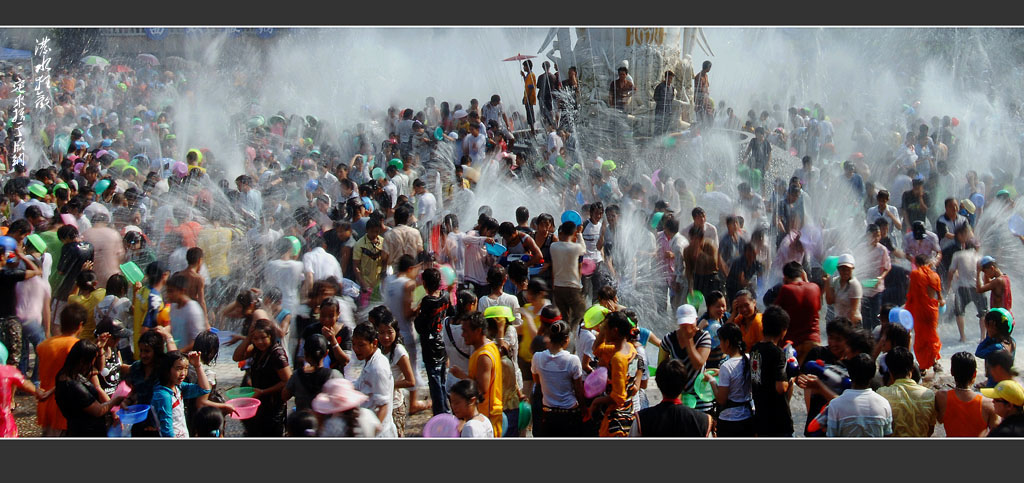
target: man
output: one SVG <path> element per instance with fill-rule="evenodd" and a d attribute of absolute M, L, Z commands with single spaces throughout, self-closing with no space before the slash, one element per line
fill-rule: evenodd
<path fill-rule="evenodd" d="M 879 324 L 879 312 L 881 308 L 882 295 L 885 290 L 885 280 L 892 268 L 890 252 L 881 242 L 881 232 L 877 224 L 870 224 L 867 229 L 869 257 L 867 259 L 873 268 L 867 273 L 873 277 L 861 283 L 862 287 L 862 295 L 861 312 L 862 326 L 869 331 Z"/>
<path fill-rule="evenodd" d="M 753 220 L 760 219 L 765 212 L 764 201 L 760 194 L 753 192 L 749 183 L 745 182 L 739 184 L 737 188 L 739 195 L 739 202 L 740 206 L 747 210 L 748 219 Z"/>
<path fill-rule="evenodd" d="M 827 430 L 827 437 L 885 437 L 893 434 L 893 411 L 889 401 L 871 389 L 870 383 L 876 372 L 876 366 L 870 355 L 862 353 L 846 361 L 845 366 L 849 373 L 852 384 L 851 388 L 844 391 L 828 403 Z"/>
<path fill-rule="evenodd" d="M 801 168 L 795 170 L 792 176 L 799 178 L 802 187 L 806 188 L 810 192 L 815 184 L 816 184 L 820 177 L 820 170 L 812 165 L 812 158 L 809 156 L 804 156 L 801 161 Z"/>
<path fill-rule="evenodd" d="M 674 79 L 674 73 L 670 70 L 665 72 L 663 81 L 656 86 L 654 91 L 655 109 L 655 124 L 657 133 L 667 133 L 672 126 L 673 119 L 673 106 L 676 96 L 676 90 L 673 83 Z"/>
<path fill-rule="evenodd" d="M 580 258 L 586 254 L 587 250 L 582 234 L 583 228 L 571 222 L 565 222 L 560 225 L 558 231 L 558 241 L 551 244 L 550 248 L 551 260 L 554 283 L 551 299 L 572 329 L 571 333 L 575 334 L 586 309 L 583 294 L 583 286 L 580 274 Z"/>
<path fill-rule="evenodd" d="M 469 156 L 473 163 L 480 165 L 484 159 L 487 139 L 485 134 L 481 132 L 481 128 L 480 124 L 471 122 L 469 135 L 464 138 L 462 142 L 463 155 Z"/>
<path fill-rule="evenodd" d="M 388 258 L 396 263 L 404 255 L 410 255 L 415 259 L 424 248 L 423 240 L 419 231 L 409 225 L 413 207 L 407 204 L 396 207 L 394 214 L 395 227 L 387 231 L 383 237 L 383 246 Z"/>
<path fill-rule="evenodd" d="M 888 401 L 892 409 L 893 437 L 929 437 L 933 434 L 937 418 L 934 392 L 911 379 L 915 356 L 905 347 L 895 347 L 884 356 L 889 375 L 889 384 L 878 389 L 877 393 Z M 927 368 L 922 366 L 922 371 Z"/>
<path fill-rule="evenodd" d="M 862 177 L 856 173 L 856 167 L 852 161 L 846 160 L 843 165 L 844 173 L 844 178 L 849 184 L 850 188 L 858 199 L 863 199 L 865 195 L 865 186 Z"/>
<path fill-rule="evenodd" d="M 540 112 L 544 121 L 548 125 L 557 125 L 554 115 L 553 114 L 554 92 L 562 87 L 561 86 L 556 73 L 550 73 L 551 63 L 546 61 L 541 64 L 544 72 L 538 79 L 538 93 L 540 104 Z"/>
<path fill-rule="evenodd" d="M 399 136 L 399 144 L 400 154 L 404 155 L 411 152 L 414 118 L 413 120 L 414 111 L 411 109 L 405 109 L 402 114 L 402 119 L 398 124 L 396 129 Z"/>
<path fill-rule="evenodd" d="M 937 373 L 942 370 L 938 362 L 942 345 L 938 332 L 938 325 L 939 307 L 946 304 L 943 297 L 940 277 L 933 270 L 934 261 L 927 259 L 924 255 L 919 255 L 915 258 L 916 268 L 910 273 L 910 285 L 905 306 L 911 313 L 913 317 L 914 336 L 914 354 L 920 366 L 921 373 L 934 366 Z"/>
<path fill-rule="evenodd" d="M 388 262 L 387 255 L 383 250 L 383 239 L 380 235 L 382 224 L 379 217 L 370 217 L 366 224 L 366 234 L 358 240 L 352 250 L 353 264 L 355 275 L 355 281 L 360 285 L 364 299 L 372 303 L 380 302 L 382 297 L 380 282 L 386 272 Z"/>
<path fill-rule="evenodd" d="M 801 367 L 807 355 L 811 348 L 820 345 L 819 314 L 821 306 L 821 291 L 818 285 L 807 281 L 807 276 L 799 262 L 789 262 L 783 268 L 784 281 L 775 300 L 775 304 L 786 312 L 790 321 L 788 334 L 797 352 Z"/>
<path fill-rule="evenodd" d="M 748 143 L 747 148 L 744 154 L 744 163 L 752 169 L 756 169 L 766 174 L 771 162 L 771 144 L 767 141 L 764 129 L 758 126 L 755 130 L 755 137 Z"/>
<path fill-rule="evenodd" d="M 493 257 L 486 252 L 486 244 L 494 243 L 494 238 L 500 226 L 495 219 L 488 216 L 481 215 L 477 228 L 466 233 L 460 240 L 464 254 L 463 275 L 464 282 L 477 297 L 486 296 L 490 291 L 488 287 L 487 274 L 493 262 Z"/>
<path fill-rule="evenodd" d="M 925 190 L 924 185 L 924 179 L 919 176 L 912 181 L 912 189 L 903 193 L 901 206 L 903 220 L 909 223 L 916 221 L 926 222 L 928 210 L 931 202 L 929 195 Z"/>
<path fill-rule="evenodd" d="M 167 282 L 166 301 L 171 304 L 170 315 L 170 325 L 175 344 L 185 353 L 191 351 L 196 336 L 202 332 L 209 329 L 209 325 L 203 311 L 202 307 L 188 295 L 190 281 L 188 276 L 180 272 L 172 276 Z"/>
<path fill-rule="evenodd" d="M 505 112 L 499 95 L 495 94 L 490 97 L 490 102 L 484 105 L 481 109 L 481 115 L 484 122 L 489 124 L 492 120 L 498 123 L 501 128 L 507 129 L 510 124 L 507 114 Z"/>
<path fill-rule="evenodd" d="M 1003 273 L 998 266 L 995 259 L 990 256 L 985 256 L 979 261 L 976 279 L 976 290 L 979 294 L 991 291 L 990 302 L 990 308 L 1003 308 L 1007 310 L 1012 310 L 1012 297 L 1009 276 Z M 984 276 L 984 282 L 981 281 Z"/>
<path fill-rule="evenodd" d="M 993 400 L 995 412 L 1002 418 L 1002 423 L 989 433 L 988 437 L 1024 437 L 1024 388 L 1014 380 L 1006 380 L 999 383 L 993 388 L 981 388 L 981 394 Z"/>
<path fill-rule="evenodd" d="M 625 67 L 619 67 L 617 71 L 618 77 L 609 84 L 609 93 L 608 102 L 609 106 L 623 112 L 628 112 L 630 102 L 634 89 L 633 83 L 627 78 L 629 70 Z"/>
<path fill-rule="evenodd" d="M 201 306 L 204 316 L 208 316 L 208 311 L 205 298 L 205 280 L 201 272 L 201 268 L 204 260 L 204 253 L 202 249 L 197 247 L 193 247 L 188 249 L 186 253 L 186 261 L 188 265 L 186 269 L 175 273 L 172 277 L 180 275 L 184 278 L 186 284 L 184 290 L 189 299 L 196 301 Z"/>
<path fill-rule="evenodd" d="M 758 437 L 793 437 L 793 422 L 789 402 L 792 395 L 793 379 L 786 374 L 786 359 L 780 345 L 786 336 L 790 318 L 782 308 L 773 305 L 768 307 L 763 315 L 763 339 L 750 349 L 751 393 L 755 408 L 755 431 Z"/>
<path fill-rule="evenodd" d="M 686 237 L 679 233 L 679 221 L 670 215 L 666 215 L 663 222 L 663 230 L 657 235 L 657 242 L 659 249 L 657 258 L 664 274 L 665 285 L 657 289 L 658 298 L 656 302 L 660 314 L 665 310 L 664 299 L 666 288 L 668 289 L 670 303 L 669 307 L 676 307 L 681 304 L 686 292 L 685 282 L 684 263 L 683 253 L 690 244 Z"/>
<path fill-rule="evenodd" d="M 986 398 L 972 390 L 971 385 L 977 376 L 977 361 L 971 353 L 961 351 L 951 357 L 951 370 L 955 383 L 955 388 L 935 393 L 935 403 L 937 422 L 943 424 L 946 437 L 979 437 L 996 428 L 999 419 L 992 400 Z"/>
<path fill-rule="evenodd" d="M 969 224 L 965 224 L 956 229 L 955 236 L 956 247 L 961 248 L 953 254 L 946 276 L 946 287 L 952 286 L 954 296 L 954 303 L 953 310 L 960 335 L 960 342 L 966 342 L 964 315 L 968 304 L 974 304 L 979 323 L 979 341 L 984 340 L 986 334 L 984 317 L 988 310 L 988 303 L 984 296 L 976 290 L 976 281 L 977 269 L 981 257 L 977 250 L 977 246 L 973 239 L 973 232 Z"/>
<path fill-rule="evenodd" d="M 711 437 L 711 431 L 714 424 L 711 415 L 691 408 L 681 403 L 680 397 L 687 383 L 686 370 L 682 362 L 676 359 L 668 359 L 661 363 L 655 373 L 655 379 L 658 387 L 662 394 L 662 403 L 639 411 L 629 433 L 629 437 Z"/>
<path fill-rule="evenodd" d="M 922 256 L 929 260 L 935 260 L 937 263 L 942 256 L 942 252 L 939 242 L 938 236 L 933 232 L 927 230 L 924 221 L 917 220 L 912 223 L 912 230 L 904 236 L 904 244 L 905 256 L 909 261 L 913 262 L 918 255 Z"/>
<path fill-rule="evenodd" d="M 427 190 L 425 182 L 420 178 L 416 178 L 413 182 L 414 201 L 416 206 L 416 219 L 419 225 L 424 232 L 429 234 L 429 230 L 432 223 L 434 223 L 437 215 L 437 204 L 436 197 Z"/>
<path fill-rule="evenodd" d="M 861 321 L 861 300 L 863 296 L 863 290 L 861 284 L 853 275 L 855 267 L 855 259 L 851 254 L 845 253 L 838 257 L 837 274 L 835 278 L 827 276 L 823 279 L 827 303 L 833 306 L 836 317 L 846 318 L 859 326 Z"/>
<path fill-rule="evenodd" d="M 947 198 L 944 203 L 945 213 L 937 219 L 935 225 L 936 229 L 935 231 L 944 254 L 944 259 L 949 260 L 952 250 L 948 250 L 955 245 L 955 232 L 960 227 L 969 224 L 967 218 L 959 214 L 960 209 L 956 198 Z"/>
<path fill-rule="evenodd" d="M 713 64 L 709 61 L 704 61 L 702 65 L 702 70 L 693 77 L 694 87 L 694 108 L 698 123 L 710 123 L 713 117 L 713 105 L 712 107 L 709 91 L 709 83 L 708 74 Z"/>
<path fill-rule="evenodd" d="M 721 237 L 719 244 L 719 266 L 721 271 L 728 275 L 732 261 L 741 256 L 747 243 L 741 234 L 739 220 L 736 216 L 731 215 L 726 218 L 727 233 Z"/>
<path fill-rule="evenodd" d="M 801 188 L 797 185 L 790 184 L 786 192 L 785 198 L 779 201 L 778 206 L 774 214 L 775 224 L 778 231 L 776 242 L 777 246 L 788 233 L 793 230 L 800 230 L 804 224 L 805 216 L 805 210 Z"/>
<path fill-rule="evenodd" d="M 704 209 L 698 206 L 693 208 L 691 211 L 691 215 L 693 222 L 689 225 L 682 229 L 682 233 L 690 234 L 692 228 L 697 227 L 702 228 L 705 238 L 717 246 L 719 239 L 717 228 L 712 224 L 708 222 Z"/>
<path fill-rule="evenodd" d="M 343 279 L 343 274 L 338 259 L 326 252 L 324 239 L 318 235 L 314 235 L 308 241 L 309 246 L 313 248 L 302 256 L 305 278 L 302 293 L 307 293 L 311 289 L 314 282 L 333 277 L 339 282 Z"/>
<path fill-rule="evenodd" d="M 251 219 L 255 221 L 257 225 L 261 224 L 263 209 L 262 197 L 259 191 L 253 188 L 254 182 L 250 176 L 246 175 L 241 175 L 235 179 L 237 189 L 242 195 L 242 208 Z"/>
<path fill-rule="evenodd" d="M 526 121 L 529 126 L 531 131 L 531 135 L 535 135 L 535 118 L 534 107 L 537 103 L 537 78 L 532 72 L 533 63 L 529 60 L 525 60 L 522 64 L 522 69 L 520 73 L 524 83 L 524 91 L 523 102 L 526 112 L 527 117 Z"/>
<path fill-rule="evenodd" d="M 876 195 L 877 206 L 873 206 L 867 210 L 867 222 L 871 224 L 875 223 L 880 218 L 884 218 L 897 230 L 902 230 L 902 223 L 900 218 L 899 211 L 896 207 L 888 204 L 890 197 L 890 192 L 882 188 Z"/>

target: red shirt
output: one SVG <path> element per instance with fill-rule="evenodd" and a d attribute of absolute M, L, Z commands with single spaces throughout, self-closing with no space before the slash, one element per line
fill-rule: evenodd
<path fill-rule="evenodd" d="M 792 340 L 795 346 L 807 341 L 820 342 L 819 321 L 819 314 L 821 306 L 821 290 L 815 283 L 800 281 L 794 283 L 784 284 L 781 288 L 775 302 L 789 314 L 791 320 L 786 338 Z"/>

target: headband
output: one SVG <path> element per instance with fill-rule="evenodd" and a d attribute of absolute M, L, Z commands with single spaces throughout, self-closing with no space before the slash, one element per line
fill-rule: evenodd
<path fill-rule="evenodd" d="M 542 323 L 547 324 L 552 324 L 558 321 L 559 321 L 563 320 L 560 314 L 555 317 L 551 318 L 544 317 L 542 314 L 540 317 Z"/>

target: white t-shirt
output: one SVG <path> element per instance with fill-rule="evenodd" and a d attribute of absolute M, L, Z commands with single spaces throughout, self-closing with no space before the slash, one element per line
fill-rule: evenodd
<path fill-rule="evenodd" d="M 408 352 L 404 345 L 397 342 L 390 358 L 391 370 L 394 381 L 404 378 L 404 376 L 399 365 L 400 362 L 403 357 L 408 357 Z M 405 389 L 394 389 L 393 407 L 399 407 L 403 402 L 405 397 L 404 394 Z"/>
<path fill-rule="evenodd" d="M 574 381 L 584 378 L 580 358 L 564 350 L 552 355 L 550 350 L 534 353 L 531 372 L 540 376 L 543 395 L 543 402 L 545 406 L 554 408 L 569 409 L 575 407 L 578 403 L 574 391 Z"/>
<path fill-rule="evenodd" d="M 588 356 L 593 360 L 595 357 L 593 351 L 593 345 L 596 340 L 596 334 L 594 331 L 586 329 L 580 324 L 576 345 L 576 351 L 579 356 Z"/>
<path fill-rule="evenodd" d="M 588 219 L 583 222 L 584 228 L 582 232 L 582 237 L 586 247 L 586 253 L 585 258 L 593 260 L 599 263 L 603 261 L 603 255 L 601 250 L 597 249 L 597 244 L 600 239 L 603 226 L 603 222 L 594 223 Z"/>
<path fill-rule="evenodd" d="M 977 269 L 977 265 L 980 259 L 980 254 L 974 249 L 966 249 L 955 252 L 952 257 L 949 269 L 950 274 L 955 271 L 957 275 L 952 285 L 954 289 L 965 287 L 974 289 L 976 285 Z"/>
<path fill-rule="evenodd" d="M 364 364 L 358 380 L 354 384 L 356 390 L 369 397 L 361 406 L 375 412 L 375 408 L 382 406 L 387 406 L 385 419 L 380 422 L 382 429 L 377 438 L 394 438 L 398 436 L 392 415 L 393 408 L 392 403 L 394 396 L 394 380 L 389 361 L 377 348 L 374 353 Z"/>
<path fill-rule="evenodd" d="M 582 241 L 577 243 L 557 241 L 551 244 L 550 249 L 554 282 L 554 287 L 559 287 L 582 288 L 580 273 L 579 258 L 587 253 L 586 247 Z"/>
<path fill-rule="evenodd" d="M 299 295 L 299 291 L 304 278 L 305 271 L 303 263 L 296 260 L 283 260 L 280 259 L 267 262 L 264 273 L 265 283 L 266 288 L 276 287 L 282 292 L 282 306 L 290 311 L 294 313 L 301 301 Z"/>
<path fill-rule="evenodd" d="M 895 226 L 893 223 L 894 220 L 901 220 L 898 210 L 898 208 L 890 204 L 886 204 L 886 211 L 884 214 L 880 213 L 879 207 L 877 205 L 870 207 L 867 211 L 867 223 L 872 224 L 878 219 L 884 216 L 890 224 L 890 226 Z"/>
<path fill-rule="evenodd" d="M 171 304 L 170 317 L 171 330 L 175 343 L 178 347 L 183 347 L 192 343 L 198 334 L 207 329 L 207 323 L 201 305 L 194 300 L 191 300 L 182 307 L 177 304 Z"/>
<path fill-rule="evenodd" d="M 893 416 L 891 406 L 887 399 L 870 389 L 848 389 L 830 401 L 827 420 L 827 437 L 847 437 L 884 436 L 892 433 Z"/>
<path fill-rule="evenodd" d="M 176 385 L 173 389 L 172 418 L 172 425 L 175 438 L 189 438 L 189 432 L 187 427 L 184 409 L 184 403 L 180 389 Z"/>
<path fill-rule="evenodd" d="M 314 281 L 324 280 L 333 276 L 340 282 L 343 278 L 340 264 L 334 256 L 326 252 L 323 247 L 317 247 L 303 255 L 303 261 L 304 273 L 312 273 Z"/>
<path fill-rule="evenodd" d="M 458 324 L 453 324 L 451 319 L 445 320 L 442 335 L 449 361 L 450 367 L 459 367 L 464 373 L 468 373 L 469 357 L 474 351 L 472 347 L 465 345 L 462 335 L 462 327 Z M 450 373 L 446 379 L 446 390 L 450 390 L 459 379 Z"/>
<path fill-rule="evenodd" d="M 503 293 L 496 299 L 492 299 L 489 295 L 481 297 L 478 302 L 478 310 L 482 313 L 488 307 L 501 305 L 509 307 L 515 315 L 515 319 L 511 323 L 511 325 L 518 326 L 522 325 L 522 318 L 518 311 L 520 308 L 517 297 L 513 295 L 505 293 Z"/>
<path fill-rule="evenodd" d="M 406 319 L 404 303 L 404 295 L 405 285 L 411 280 L 403 275 L 391 275 L 386 278 L 383 283 L 383 302 L 392 313 L 395 319 L 399 324 L 400 330 L 408 332 L 412 331 L 412 323 Z M 406 344 L 415 342 L 407 340 Z"/>
<path fill-rule="evenodd" d="M 395 183 L 392 181 L 383 187 L 384 190 L 387 191 L 391 199 L 391 208 L 395 207 L 397 203 L 397 198 L 399 194 L 398 189 Z"/>
<path fill-rule="evenodd" d="M 729 387 L 728 401 L 741 402 L 751 400 L 751 387 L 749 377 L 744 377 L 743 369 L 744 361 L 743 357 L 730 357 L 721 364 L 719 370 L 719 379 L 718 386 Z M 742 421 L 753 416 L 749 407 L 734 407 L 723 410 L 719 418 L 728 421 Z"/>
<path fill-rule="evenodd" d="M 416 195 L 416 200 L 418 204 L 417 219 L 420 223 L 425 223 L 430 221 L 434 221 L 437 213 L 437 203 L 436 198 L 432 193 L 426 192 L 420 195 Z"/>
<path fill-rule="evenodd" d="M 493 425 L 486 419 L 482 420 L 474 418 L 466 422 L 461 432 L 460 437 L 465 438 L 494 438 Z"/>

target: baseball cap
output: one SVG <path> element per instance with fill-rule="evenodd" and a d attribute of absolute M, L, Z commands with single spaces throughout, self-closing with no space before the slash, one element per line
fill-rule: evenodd
<path fill-rule="evenodd" d="M 981 388 L 981 394 L 992 399 L 1002 399 L 1016 406 L 1024 406 L 1024 390 L 1019 383 L 1011 379 L 999 382 L 994 388 Z"/>
<path fill-rule="evenodd" d="M 124 326 L 122 322 L 116 319 L 106 317 L 96 324 L 95 334 L 98 335 L 105 333 L 110 333 L 112 337 L 121 338 L 127 338 L 130 334 Z"/>
<path fill-rule="evenodd" d="M 855 267 L 855 260 L 852 254 L 843 254 L 838 257 L 838 261 L 837 266 L 848 266 L 852 268 Z"/>
<path fill-rule="evenodd" d="M 676 309 L 676 320 L 679 325 L 696 325 L 697 313 L 695 307 L 689 304 L 683 304 Z"/>
<path fill-rule="evenodd" d="M 984 268 L 990 265 L 991 264 L 996 262 L 996 260 L 991 256 L 985 256 L 981 258 L 980 263 L 982 268 Z"/>

